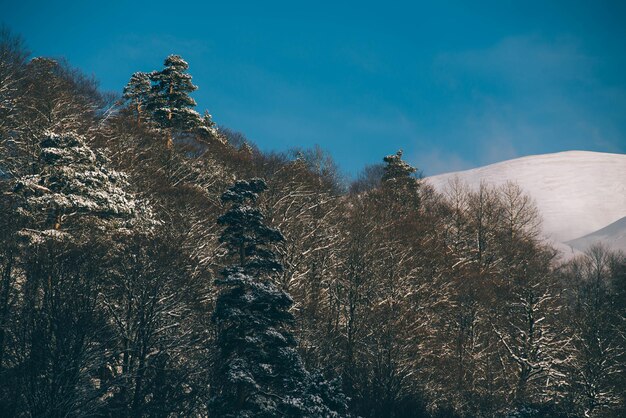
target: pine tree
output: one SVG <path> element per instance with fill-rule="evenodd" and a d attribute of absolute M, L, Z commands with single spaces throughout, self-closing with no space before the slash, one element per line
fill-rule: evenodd
<path fill-rule="evenodd" d="M 125 175 L 106 167 L 108 161 L 102 153 L 90 149 L 85 143 L 84 139 L 76 135 L 59 135 L 48 133 L 40 145 L 39 163 L 42 170 L 37 174 L 20 177 L 15 183 L 14 194 L 23 198 L 18 211 L 27 218 L 34 228 L 23 232 L 28 235 L 36 231 L 41 235 L 58 235 L 66 221 L 87 216 L 97 219 L 126 219 L 131 217 L 135 210 L 135 201 L 123 190 L 128 186 Z"/>
<path fill-rule="evenodd" d="M 239 181 L 222 195 L 222 201 L 233 205 L 217 222 L 225 227 L 220 239 L 226 246 L 235 263 L 223 271 L 223 277 L 216 282 L 222 289 L 218 297 L 213 318 L 217 326 L 219 354 L 217 376 L 212 392 L 213 396 L 212 405 L 215 415 L 227 417 L 251 417 L 298 416 L 319 417 L 345 416 L 346 400 L 338 390 L 336 382 L 328 383 L 318 375 L 308 374 L 296 349 L 296 341 L 289 329 L 295 319 L 289 311 L 293 303 L 291 297 L 274 284 L 271 276 L 283 269 L 271 245 L 285 240 L 279 230 L 264 225 L 262 211 L 252 206 L 260 193 L 267 189 L 266 183 L 259 178 L 248 181 Z"/>
<path fill-rule="evenodd" d="M 141 72 L 136 72 L 131 77 L 128 83 L 124 88 L 123 93 L 123 98 L 130 103 L 129 104 L 136 117 L 136 121 L 138 125 L 140 124 L 146 105 L 150 98 L 151 88 L 151 82 L 148 74 Z"/>
<path fill-rule="evenodd" d="M 215 123 L 212 118 L 212 116 L 206 109 L 199 125 L 200 131 L 206 132 L 208 134 L 212 136 L 216 136 L 217 134 L 217 127 Z"/>
<path fill-rule="evenodd" d="M 130 234 L 130 226 L 138 220 L 139 206 L 133 195 L 126 190 L 129 186 L 125 175 L 110 168 L 108 159 L 100 152 L 90 149 L 82 137 L 72 134 L 59 135 L 47 134 L 41 142 L 37 174 L 19 177 L 13 181 L 12 192 L 7 194 L 15 211 L 14 222 L 21 224 L 13 239 L 21 244 L 17 247 L 21 272 L 19 321 L 15 321 L 8 327 L 14 343 L 10 367 L 19 373 L 6 374 L 7 384 L 19 388 L 15 399 L 5 397 L 5 401 L 26 415 L 55 417 L 93 415 L 94 410 L 101 407 L 106 387 L 94 380 L 106 357 L 110 340 L 101 337 L 107 322 L 99 305 L 103 292 L 103 280 L 108 249 L 119 244 L 112 236 L 118 235 L 123 242 Z"/>
<path fill-rule="evenodd" d="M 402 159 L 403 150 L 399 150 L 395 155 L 390 155 L 383 158 L 384 162 L 387 164 L 384 169 L 384 173 L 382 179 L 382 183 L 391 182 L 404 182 L 408 179 L 411 179 L 411 175 L 415 173 L 416 169 L 404 161 Z"/>
<path fill-rule="evenodd" d="M 163 70 L 150 73 L 150 79 L 153 83 L 151 96 L 147 107 L 158 126 L 167 130 L 168 136 L 167 148 L 173 147 L 172 137 L 174 130 L 186 131 L 202 126 L 202 118 L 193 108 L 197 104 L 190 94 L 198 88 L 192 82 L 192 77 L 186 73 L 189 67 L 187 62 L 177 55 L 170 55 L 165 60 Z"/>
<path fill-rule="evenodd" d="M 420 204 L 419 191 L 419 182 L 413 175 L 418 170 L 402 160 L 402 150 L 400 150 L 394 155 L 388 155 L 382 159 L 387 164 L 383 167 L 384 172 L 381 180 L 382 190 L 389 202 L 398 203 L 400 207 L 397 209 L 408 209 L 410 212 L 418 210 Z"/>

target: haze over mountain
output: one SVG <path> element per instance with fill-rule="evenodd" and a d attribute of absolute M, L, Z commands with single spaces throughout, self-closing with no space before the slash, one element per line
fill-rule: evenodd
<path fill-rule="evenodd" d="M 622 235 L 626 232 L 626 179 L 626 155 L 584 151 L 569 151 L 558 153 L 530 156 L 510 160 L 474 169 L 443 174 L 426 178 L 439 191 L 445 190 L 451 179 L 457 177 L 474 189 L 484 182 L 498 186 L 509 181 L 516 182 L 534 199 L 543 218 L 543 234 L 547 238 L 560 243 L 566 243 L 577 249 L 583 249 L 591 243 L 601 239 L 614 248 L 623 248 L 625 239 Z"/>

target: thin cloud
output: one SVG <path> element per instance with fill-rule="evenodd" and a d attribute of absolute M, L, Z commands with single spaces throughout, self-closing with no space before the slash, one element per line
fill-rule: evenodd
<path fill-rule="evenodd" d="M 435 58 L 435 66 L 440 77 L 452 84 L 463 74 L 461 78 L 495 84 L 515 90 L 531 87 L 541 87 L 542 91 L 561 89 L 566 83 L 573 82 L 589 83 L 594 81 L 593 71 L 597 63 L 596 59 L 584 53 L 573 38 L 565 37 L 552 40 L 543 38 L 537 35 L 527 35 L 504 38 L 492 46 L 482 49 L 469 50 L 453 53 L 443 53 Z"/>
<path fill-rule="evenodd" d="M 602 68 L 602 62 L 584 51 L 574 38 L 566 37 L 547 39 L 537 35 L 507 37 L 487 48 L 440 54 L 434 60 L 434 71 L 442 89 L 450 95 L 452 105 L 458 116 L 451 120 L 450 129 L 439 134 L 450 139 L 457 135 L 457 142 L 473 144 L 474 161 L 486 164 L 523 155 L 574 149 L 624 149 L 624 139 L 618 124 L 623 122 L 623 117 L 616 117 L 615 105 L 624 110 L 624 95 L 615 93 L 615 87 L 606 85 L 598 75 Z"/>
<path fill-rule="evenodd" d="M 472 168 L 473 164 L 457 154 L 444 151 L 440 149 L 432 149 L 428 150 L 424 150 L 421 152 L 414 152 L 405 158 L 423 172 L 424 176 L 430 176 L 445 173 L 464 170 Z"/>

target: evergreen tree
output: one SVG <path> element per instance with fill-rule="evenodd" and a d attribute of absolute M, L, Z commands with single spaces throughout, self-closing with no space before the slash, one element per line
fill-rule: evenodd
<path fill-rule="evenodd" d="M 128 83 L 123 90 L 123 98 L 128 101 L 132 110 L 135 114 L 137 124 L 140 124 L 141 118 L 143 117 L 144 109 L 150 97 L 151 89 L 151 82 L 148 74 L 141 72 L 136 72 L 131 77 Z"/>
<path fill-rule="evenodd" d="M 0 377 L 0 392 L 12 387 L 20 388 L 10 392 L 17 396 L 0 395 L 0 410 L 15 408 L 21 415 L 54 417 L 94 415 L 93 411 L 101 407 L 106 387 L 94 380 L 106 356 L 109 341 L 100 334 L 107 328 L 107 321 L 98 303 L 103 292 L 104 261 L 107 249 L 117 244 L 111 235 L 119 234 L 122 241 L 129 236 L 129 228 L 139 212 L 134 196 L 126 190 L 129 186 L 125 175 L 110 168 L 108 159 L 101 153 L 90 149 L 80 136 L 72 134 L 61 135 L 49 134 L 40 142 L 39 173 L 16 178 L 8 198 L 14 210 L 13 220 L 21 226 L 11 239 L 21 244 L 14 249 L 19 261 L 21 285 L 12 292 L 21 301 L 17 316 L 6 327 L 12 346 L 10 350 L 2 349 L 12 357 L 6 366 L 10 371 Z"/>
<path fill-rule="evenodd" d="M 395 155 L 390 155 L 383 158 L 384 162 L 387 164 L 384 168 L 384 173 L 382 179 L 382 183 L 391 182 L 406 182 L 416 171 L 416 169 L 404 161 L 402 159 L 403 150 L 399 150 Z"/>
<path fill-rule="evenodd" d="M 192 82 L 192 77 L 186 73 L 189 67 L 187 62 L 177 55 L 170 55 L 164 60 L 165 69 L 150 74 L 150 79 L 153 83 L 151 96 L 147 107 L 158 126 L 167 130 L 168 134 L 167 148 L 173 147 L 172 136 L 174 130 L 187 131 L 201 126 L 202 118 L 193 108 L 197 104 L 190 94 L 198 88 Z"/>
<path fill-rule="evenodd" d="M 216 136 L 218 130 L 216 125 L 212 118 L 212 116 L 206 109 L 199 125 L 200 130 L 207 133 L 208 134 L 214 136 Z"/>
<path fill-rule="evenodd" d="M 296 341 L 288 327 L 295 321 L 289 309 L 293 303 L 291 297 L 273 283 L 271 275 L 283 269 L 270 244 L 283 241 L 284 237 L 278 230 L 264 225 L 262 212 L 252 205 L 267 187 L 262 179 L 254 179 L 249 181 L 239 181 L 222 195 L 222 201 L 233 205 L 217 222 L 226 227 L 220 238 L 235 261 L 234 265 L 223 270 L 223 278 L 216 282 L 222 289 L 218 297 L 213 318 L 217 326 L 219 354 L 216 380 L 212 391 L 213 395 L 212 405 L 215 415 L 227 417 L 250 417 L 299 416 L 316 417 L 345 416 L 346 399 L 337 389 L 337 384 L 324 381 L 319 375 L 311 375 L 305 369 L 296 348 Z"/>
<path fill-rule="evenodd" d="M 386 164 L 383 169 L 383 174 L 381 182 L 383 193 L 389 202 L 395 204 L 400 204 L 398 210 L 405 209 L 401 212 L 412 212 L 419 209 L 420 202 L 419 193 L 419 182 L 413 175 L 418 170 L 402 160 L 402 149 L 395 154 L 384 157 L 383 160 Z"/>
<path fill-rule="evenodd" d="M 25 230 L 24 234 L 31 234 L 38 230 L 38 234 L 59 235 L 50 231 L 61 231 L 64 223 L 70 219 L 78 219 L 87 216 L 97 219 L 122 219 L 131 217 L 135 210 L 135 202 L 124 190 L 128 185 L 125 175 L 106 167 L 108 160 L 103 154 L 88 147 L 80 136 L 72 135 L 58 135 L 49 133 L 40 144 L 39 164 L 41 168 L 38 174 L 20 177 L 16 182 L 13 193 L 23 198 L 17 211 L 28 219 L 34 229 Z"/>

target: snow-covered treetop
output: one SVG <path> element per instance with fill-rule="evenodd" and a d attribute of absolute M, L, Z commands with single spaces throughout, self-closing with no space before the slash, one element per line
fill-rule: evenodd
<path fill-rule="evenodd" d="M 73 134 L 59 135 L 48 133 L 40 145 L 41 170 L 38 174 L 25 176 L 17 179 L 13 191 L 19 198 L 18 211 L 30 219 L 29 224 L 39 229 L 63 230 L 66 222 L 77 217 L 92 216 L 103 219 L 128 219 L 135 214 L 136 202 L 126 190 L 128 186 L 126 175 L 108 168 L 108 160 L 103 154 L 88 147 L 82 137 Z"/>
<path fill-rule="evenodd" d="M 382 181 L 385 182 L 402 178 L 409 178 L 412 174 L 416 172 L 416 168 L 413 167 L 404 161 L 402 159 L 403 150 L 399 150 L 395 155 L 390 155 L 386 156 L 383 160 L 387 164 L 384 168 L 384 173 Z"/>
<path fill-rule="evenodd" d="M 213 121 L 212 116 L 206 109 L 203 116 L 202 115 L 201 121 L 198 127 L 199 131 L 203 132 L 225 144 L 226 142 L 220 138 L 219 130 L 215 122 Z"/>
<path fill-rule="evenodd" d="M 191 75 L 186 72 L 190 65 L 178 55 L 169 55 L 164 62 L 164 68 L 159 71 L 153 71 L 149 73 L 137 72 L 132 75 L 123 92 L 123 96 L 131 111 L 136 117 L 137 125 L 146 120 L 148 126 L 168 130 L 168 148 L 173 145 L 172 137 L 178 132 L 196 133 L 204 137 L 214 139 L 225 144 L 226 142 L 219 133 L 211 115 L 206 110 L 202 116 L 194 108 L 197 102 L 189 95 L 198 88 L 193 84 Z"/>
<path fill-rule="evenodd" d="M 244 180 L 240 180 L 222 194 L 221 199 L 223 202 L 242 203 L 247 200 L 255 201 L 258 197 L 258 194 L 266 190 L 267 190 L 267 184 L 263 179 L 255 178 L 248 181 Z"/>
<path fill-rule="evenodd" d="M 264 224 L 264 217 L 260 209 L 249 205 L 256 201 L 259 193 L 267 189 L 266 181 L 256 178 L 248 181 L 241 180 L 237 182 L 223 194 L 221 198 L 224 203 L 232 203 L 231 208 L 223 215 L 218 218 L 218 223 L 226 227 L 219 239 L 228 247 L 230 255 L 238 257 L 238 262 L 235 268 L 227 269 L 226 275 L 233 271 L 242 270 L 247 273 L 262 274 L 269 274 L 282 271 L 283 267 L 271 247 L 273 243 L 284 241 L 284 237 L 280 231 Z"/>
<path fill-rule="evenodd" d="M 189 66 L 179 55 L 171 55 L 166 58 L 163 70 L 151 72 L 149 77 L 152 82 L 151 92 L 147 105 L 147 110 L 152 113 L 152 118 L 161 128 L 188 130 L 199 127 L 202 122 L 201 116 L 192 108 L 196 106 L 195 100 L 189 94 L 196 90 L 197 86 L 192 83 L 192 76 L 185 72 Z"/>
<path fill-rule="evenodd" d="M 174 54 L 170 55 L 165 59 L 164 64 L 167 67 L 175 67 L 183 71 L 188 69 L 189 67 L 188 63 L 180 56 L 178 55 Z"/>
<path fill-rule="evenodd" d="M 128 100 L 138 101 L 144 101 L 151 88 L 151 82 L 148 74 L 141 72 L 135 72 L 131 77 L 128 83 L 123 90 L 123 97 Z"/>

